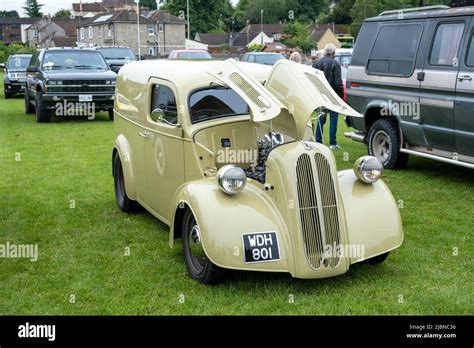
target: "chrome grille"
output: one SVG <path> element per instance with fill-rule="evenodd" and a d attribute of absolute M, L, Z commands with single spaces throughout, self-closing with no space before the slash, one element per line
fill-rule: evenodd
<path fill-rule="evenodd" d="M 333 179 L 332 178 L 329 164 L 327 160 L 323 155 L 318 153 L 314 157 L 314 163 L 308 154 L 302 154 L 298 159 L 296 165 L 297 193 L 298 197 L 299 211 L 305 254 L 310 265 L 315 269 L 320 269 L 321 265 L 336 267 L 340 259 L 335 255 L 326 259 L 324 253 L 324 247 L 329 245 L 332 249 L 334 243 L 337 247 L 340 243 L 340 233 L 336 198 Z"/>
<path fill-rule="evenodd" d="M 70 93 L 79 92 L 85 93 L 92 92 L 113 92 L 115 89 L 115 85 L 110 84 L 106 84 L 106 80 L 63 80 L 61 85 L 50 85 L 49 88 L 51 91 L 60 92 Z"/>
<path fill-rule="evenodd" d="M 331 246 L 340 244 L 340 234 L 337 204 L 333 179 L 331 175 L 330 167 L 326 157 L 319 153 L 315 153 L 315 160 L 316 166 L 318 173 L 318 181 L 321 194 L 321 204 L 323 212 L 324 223 L 326 239 L 327 244 Z M 336 257 L 329 258 L 330 265 L 334 267 L 339 263 L 339 258 L 336 256 Z"/>

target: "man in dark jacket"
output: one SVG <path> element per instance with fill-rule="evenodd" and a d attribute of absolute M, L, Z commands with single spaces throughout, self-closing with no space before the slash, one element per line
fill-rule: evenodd
<path fill-rule="evenodd" d="M 336 48 L 334 44 L 330 43 L 324 47 L 324 56 L 313 63 L 313 68 L 323 71 L 326 78 L 331 86 L 338 95 L 342 98 L 344 97 L 343 84 L 341 76 L 341 68 L 338 62 L 334 59 Z M 338 113 L 329 110 L 330 120 L 330 124 L 329 128 L 330 136 L 330 148 L 334 150 L 341 148 L 337 143 L 336 137 L 338 118 Z M 322 133 L 324 125 L 326 122 L 326 115 L 324 115 L 319 118 L 316 131 L 316 141 L 322 144 Z"/>

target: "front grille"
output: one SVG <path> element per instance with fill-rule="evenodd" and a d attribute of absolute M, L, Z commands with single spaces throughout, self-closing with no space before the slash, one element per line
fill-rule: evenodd
<path fill-rule="evenodd" d="M 52 85 L 48 87 L 52 91 L 58 92 L 73 93 L 78 92 L 82 93 L 95 92 L 113 92 L 115 89 L 115 85 L 106 84 L 106 80 L 63 80 L 61 85 Z"/>
<path fill-rule="evenodd" d="M 332 257 L 326 257 L 324 253 L 324 248 L 328 246 L 332 248 L 340 245 L 340 230 L 334 182 L 331 173 L 329 164 L 326 158 L 322 154 L 316 153 L 313 159 L 307 154 L 303 154 L 297 159 L 296 168 L 297 190 L 299 207 L 299 211 L 305 254 L 310 265 L 315 269 L 320 269 L 322 265 L 336 267 L 339 261 L 339 257 L 333 254 Z"/>

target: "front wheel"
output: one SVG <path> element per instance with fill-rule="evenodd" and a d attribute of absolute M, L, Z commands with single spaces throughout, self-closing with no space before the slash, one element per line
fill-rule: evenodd
<path fill-rule="evenodd" d="M 380 160 L 385 168 L 392 169 L 404 169 L 408 160 L 408 154 L 400 152 L 400 149 L 402 141 L 396 119 L 392 118 L 383 118 L 374 122 L 370 128 L 368 135 L 368 151 L 369 155 L 374 156 Z"/>
<path fill-rule="evenodd" d="M 223 273 L 223 269 L 213 264 L 207 257 L 203 249 L 200 229 L 190 209 L 188 209 L 184 215 L 182 227 L 183 251 L 188 272 L 191 278 L 199 281 L 204 284 L 215 284 L 221 280 Z"/>
<path fill-rule="evenodd" d="M 12 98 L 12 94 L 6 91 L 4 93 L 5 99 L 9 99 Z"/>
<path fill-rule="evenodd" d="M 114 183 L 114 189 L 116 201 L 119 209 L 127 213 L 131 213 L 137 211 L 139 207 L 137 202 L 128 198 L 127 194 L 126 194 L 123 170 L 119 154 L 117 152 L 114 157 L 113 163 Z"/>
<path fill-rule="evenodd" d="M 30 97 L 28 91 L 29 90 L 26 90 L 24 95 L 25 113 L 27 114 L 31 114 L 35 113 L 34 105 L 31 102 Z"/>
<path fill-rule="evenodd" d="M 114 110 L 112 109 L 108 109 L 108 112 L 109 120 L 113 121 L 114 119 Z"/>
<path fill-rule="evenodd" d="M 47 110 L 43 99 L 42 92 L 38 91 L 36 94 L 35 100 L 35 104 L 36 118 L 37 123 L 49 123 L 51 120 L 51 113 Z"/>

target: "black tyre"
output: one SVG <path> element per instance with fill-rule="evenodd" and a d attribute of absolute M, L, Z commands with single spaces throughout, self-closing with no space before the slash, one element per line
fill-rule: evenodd
<path fill-rule="evenodd" d="M 9 99 L 12 98 L 12 94 L 6 91 L 5 90 L 4 95 L 5 99 Z"/>
<path fill-rule="evenodd" d="M 404 169 L 408 160 L 408 154 L 402 153 L 399 151 L 402 140 L 401 139 L 397 121 L 395 118 L 383 118 L 374 122 L 370 128 L 368 135 L 368 151 L 369 155 L 377 157 L 383 164 L 384 168 L 393 169 Z"/>
<path fill-rule="evenodd" d="M 43 99 L 42 92 L 38 91 L 36 94 L 35 103 L 36 119 L 37 123 L 49 123 L 51 120 L 51 114 L 46 108 Z"/>
<path fill-rule="evenodd" d="M 389 255 L 390 252 L 385 252 L 387 253 L 381 254 L 372 258 L 366 260 L 365 262 L 369 264 L 374 265 L 382 263 L 386 260 Z"/>
<path fill-rule="evenodd" d="M 186 265 L 191 278 L 199 281 L 204 284 L 214 284 L 219 282 L 222 278 L 224 271 L 223 269 L 213 264 L 207 257 L 202 247 L 199 227 L 190 209 L 185 212 L 183 219 L 182 230 L 183 248 Z"/>
<path fill-rule="evenodd" d="M 33 104 L 31 102 L 30 97 L 28 93 L 28 91 L 25 91 L 24 97 L 25 109 L 25 113 L 27 114 L 31 114 L 35 113 L 35 108 Z"/>
<path fill-rule="evenodd" d="M 120 156 L 116 153 L 113 160 L 114 186 L 115 196 L 117 204 L 120 210 L 124 212 L 129 213 L 135 212 L 139 209 L 139 205 L 136 201 L 129 199 L 126 194 L 124 178 L 122 165 L 121 163 Z"/>
<path fill-rule="evenodd" d="M 114 113 L 113 109 L 109 109 L 108 112 L 109 120 L 113 121 L 114 119 Z"/>

